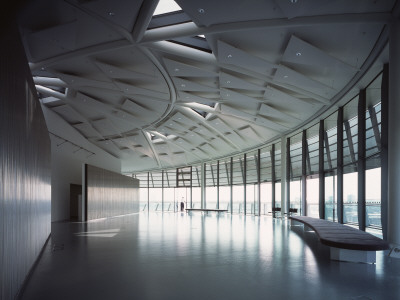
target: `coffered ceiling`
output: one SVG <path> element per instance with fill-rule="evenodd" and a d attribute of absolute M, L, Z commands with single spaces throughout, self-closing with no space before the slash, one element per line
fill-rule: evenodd
<path fill-rule="evenodd" d="M 30 2 L 20 13 L 19 22 L 27 55 L 42 104 L 57 114 L 89 142 L 120 160 L 122 173 L 186 165 L 242 152 L 272 140 L 308 122 L 333 105 L 349 86 L 366 72 L 387 41 L 383 33 L 390 18 L 395 1 L 389 0 L 263 0 L 230 1 L 214 0 L 176 0 L 183 11 L 152 17 L 158 1 L 124 0 L 42 0 Z M 49 130 L 56 125 L 48 123 Z"/>

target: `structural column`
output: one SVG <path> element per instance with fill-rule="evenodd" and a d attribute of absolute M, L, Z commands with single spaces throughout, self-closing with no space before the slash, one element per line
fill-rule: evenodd
<path fill-rule="evenodd" d="M 247 175 L 246 173 L 247 167 L 247 155 L 245 152 L 244 156 L 243 165 L 242 173 L 243 177 L 244 195 L 243 194 L 244 200 L 244 215 L 246 215 L 247 211 L 247 177 L 246 179 Z"/>
<path fill-rule="evenodd" d="M 306 130 L 303 130 L 302 135 L 302 170 L 301 183 L 302 187 L 301 192 L 301 215 L 305 216 L 307 213 L 306 209 L 307 205 L 307 201 L 306 197 L 307 193 L 307 174 L 306 170 L 307 166 L 306 162 L 308 146 L 307 148 L 307 141 Z"/>
<path fill-rule="evenodd" d="M 400 60 L 400 39 L 398 34 L 400 31 L 400 20 L 394 19 L 390 25 L 389 50 L 390 51 L 389 60 L 389 116 L 388 149 L 388 159 L 389 163 L 388 168 L 388 188 L 389 192 L 388 203 L 388 241 L 398 247 L 400 244 L 400 188 L 399 180 L 400 172 L 400 136 L 399 132 L 400 128 Z"/>
<path fill-rule="evenodd" d="M 337 124 L 337 211 L 338 223 L 343 224 L 343 107 L 339 107 L 338 111 Z"/>
<path fill-rule="evenodd" d="M 281 213 L 283 217 L 283 215 L 285 207 L 286 193 L 287 186 L 286 181 L 286 164 L 288 163 L 286 160 L 286 138 L 282 136 L 281 141 L 281 200 L 280 198 L 281 204 Z"/>
<path fill-rule="evenodd" d="M 257 169 L 257 191 L 258 209 L 258 214 L 256 215 L 260 216 L 261 214 L 261 150 L 259 149 L 258 148 L 257 155 L 256 165 Z"/>
<path fill-rule="evenodd" d="M 365 195 L 366 197 L 365 184 L 365 168 L 366 170 L 365 151 L 366 153 L 365 146 L 366 142 L 365 139 L 366 135 L 365 131 L 366 127 L 366 90 L 360 90 L 358 106 L 358 160 L 357 164 L 358 178 L 358 213 L 359 229 L 365 231 L 366 227 L 366 202 Z"/>
<path fill-rule="evenodd" d="M 382 231 L 383 239 L 387 240 L 388 202 L 388 123 L 388 102 L 389 94 L 388 96 L 389 80 L 389 65 L 385 64 L 383 70 L 381 88 L 381 215 Z"/>
<path fill-rule="evenodd" d="M 272 183 L 271 190 L 272 201 L 271 206 L 272 204 L 271 212 L 272 210 L 273 217 L 275 217 L 275 210 L 274 210 L 276 206 L 276 199 L 275 194 L 276 196 L 275 185 L 276 181 L 275 168 L 275 144 L 272 144 L 271 155 L 271 179 Z"/>
<path fill-rule="evenodd" d="M 217 164 L 217 209 L 221 208 L 220 207 L 220 192 L 219 194 L 220 190 L 220 162 L 218 159 Z"/>
<path fill-rule="evenodd" d="M 201 166 L 201 207 L 202 209 L 206 208 L 206 198 L 205 183 L 206 169 L 205 171 L 206 166 L 205 163 L 202 163 Z"/>
<path fill-rule="evenodd" d="M 320 120 L 319 129 L 319 215 L 320 219 L 325 219 L 325 185 L 324 166 L 324 149 L 325 129 L 324 120 Z"/>
<path fill-rule="evenodd" d="M 231 215 L 233 212 L 233 157 L 231 157 L 230 160 L 230 209 Z"/>
<path fill-rule="evenodd" d="M 150 172 L 147 172 L 147 210 L 149 213 L 149 209 L 150 193 Z"/>
<path fill-rule="evenodd" d="M 164 212 L 164 170 L 162 170 L 162 212 Z"/>
<path fill-rule="evenodd" d="M 282 214 L 287 213 L 285 214 L 289 214 L 290 202 L 290 172 L 291 167 L 290 148 L 290 138 L 287 138 L 286 141 L 286 158 L 285 156 L 286 166 L 285 174 L 286 180 L 286 202 L 284 208 L 284 210 L 282 206 Z"/>

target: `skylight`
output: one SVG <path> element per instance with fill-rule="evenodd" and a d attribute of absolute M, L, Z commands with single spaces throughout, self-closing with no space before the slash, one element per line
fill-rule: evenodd
<path fill-rule="evenodd" d="M 160 0 L 153 15 L 153 16 L 160 15 L 168 13 L 182 10 L 180 6 L 173 0 Z"/>

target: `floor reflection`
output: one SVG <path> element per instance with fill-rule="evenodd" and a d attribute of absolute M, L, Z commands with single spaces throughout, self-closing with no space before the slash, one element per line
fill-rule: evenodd
<path fill-rule="evenodd" d="M 290 227 L 288 221 L 265 216 L 259 217 L 226 214 L 182 213 L 143 213 L 139 214 L 84 223 L 54 223 L 51 244 L 64 244 L 63 250 L 54 252 L 50 251 L 45 252 L 20 299 L 216 299 L 395 299 L 400 293 L 400 262 L 391 260 L 379 253 L 376 266 L 329 261 L 329 248 L 319 243 L 314 233 Z"/>

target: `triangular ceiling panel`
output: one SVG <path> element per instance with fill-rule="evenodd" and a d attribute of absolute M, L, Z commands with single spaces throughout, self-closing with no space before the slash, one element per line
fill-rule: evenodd
<path fill-rule="evenodd" d="M 220 72 L 219 83 L 220 81 L 220 87 L 238 89 L 249 90 L 262 91 L 266 90 L 264 86 L 257 85 L 248 81 L 231 75 L 224 72 Z"/>
<path fill-rule="evenodd" d="M 115 81 L 115 83 L 120 89 L 124 94 L 129 95 L 136 95 L 136 94 L 140 95 L 147 96 L 158 99 L 169 100 L 169 93 L 166 93 L 148 89 L 136 86 L 135 85 L 122 82 L 118 81 Z"/>
<path fill-rule="evenodd" d="M 244 51 L 234 47 L 222 41 L 218 41 L 218 54 L 217 58 L 219 63 L 234 65 L 265 75 L 271 75 L 272 70 L 275 68 L 275 65 L 268 62 L 264 60 L 250 54 Z"/>
<path fill-rule="evenodd" d="M 80 1 L 76 1 L 83 4 L 80 4 L 85 8 L 89 10 L 97 15 L 103 19 L 107 19 L 108 21 L 131 32 L 136 19 L 142 5 L 143 0 L 127 1 L 101 0 L 99 1 Z"/>
<path fill-rule="evenodd" d="M 217 77 L 218 75 L 217 73 L 199 68 L 194 66 L 189 65 L 172 60 L 165 58 L 164 57 L 164 62 L 167 68 L 169 74 L 174 77 Z"/>
<path fill-rule="evenodd" d="M 217 101 L 220 99 L 211 99 L 203 97 L 198 96 L 193 94 L 181 91 L 178 92 L 180 102 L 194 102 L 208 105 L 212 105 Z"/>
<path fill-rule="evenodd" d="M 119 67 L 104 63 L 99 61 L 95 61 L 95 64 L 102 70 L 105 75 L 105 76 L 116 79 L 127 79 L 132 80 L 136 79 L 145 80 L 145 79 L 154 80 L 155 78 L 150 76 L 146 74 L 140 73 L 130 70 L 127 69 L 123 67 Z"/>
<path fill-rule="evenodd" d="M 208 86 L 192 81 L 176 77 L 172 78 L 176 87 L 178 91 L 182 91 L 201 92 L 216 92 L 220 91 L 217 88 Z"/>
<path fill-rule="evenodd" d="M 274 76 L 274 80 L 281 83 L 285 85 L 286 84 L 290 86 L 294 86 L 311 92 L 326 99 L 333 97 L 337 93 L 334 89 L 321 83 L 301 74 L 287 67 L 280 65 L 276 72 Z"/>

